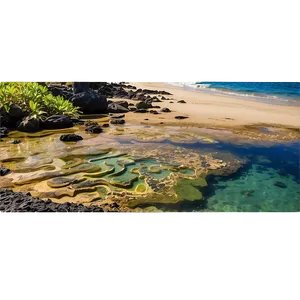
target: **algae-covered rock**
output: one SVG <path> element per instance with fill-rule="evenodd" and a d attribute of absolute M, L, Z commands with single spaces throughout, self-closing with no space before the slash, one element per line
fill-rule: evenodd
<path fill-rule="evenodd" d="M 179 179 L 176 185 L 174 186 L 174 190 L 179 198 L 183 200 L 195 201 L 196 200 L 202 200 L 203 196 L 201 192 L 198 188 L 204 187 L 208 185 L 204 178 L 199 178 L 197 179 L 192 180 L 186 179 Z"/>
<path fill-rule="evenodd" d="M 161 168 L 160 167 L 155 165 L 151 165 L 149 168 L 149 171 L 152 173 L 161 173 Z"/>
<path fill-rule="evenodd" d="M 137 185 L 135 189 L 135 192 L 138 193 L 142 193 L 146 192 L 147 188 L 145 184 L 144 184 L 141 183 Z"/>
<path fill-rule="evenodd" d="M 59 177 L 51 179 L 47 183 L 49 187 L 55 188 L 64 187 L 69 185 L 76 180 L 75 178 Z"/>

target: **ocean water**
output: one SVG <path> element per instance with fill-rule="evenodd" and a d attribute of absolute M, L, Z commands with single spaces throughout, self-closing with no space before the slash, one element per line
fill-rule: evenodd
<path fill-rule="evenodd" d="M 232 153 L 241 158 L 246 158 L 249 162 L 235 174 L 225 177 L 214 177 L 209 180 L 209 184 L 204 193 L 205 203 L 197 207 L 197 205 L 186 206 L 181 209 L 184 211 L 203 211 L 203 209 L 214 212 L 295 212 L 299 211 L 300 204 L 300 141 L 269 146 L 248 144 L 240 145 L 219 141 L 219 143 L 211 146 L 211 151 L 227 151 Z M 208 146 L 198 143 L 193 145 L 184 144 L 184 147 L 202 149 Z"/>
<path fill-rule="evenodd" d="M 196 89 L 209 92 L 222 94 L 245 98 L 252 100 L 260 101 L 277 104 L 290 105 L 300 105 L 300 82 L 179 82 L 173 84 L 188 88 Z"/>

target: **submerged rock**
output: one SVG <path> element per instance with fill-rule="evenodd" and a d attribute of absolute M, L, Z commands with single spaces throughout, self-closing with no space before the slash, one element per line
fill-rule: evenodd
<path fill-rule="evenodd" d="M 285 183 L 278 181 L 277 180 L 274 184 L 274 186 L 276 186 L 282 188 L 287 188 L 287 185 Z"/>
<path fill-rule="evenodd" d="M 52 179 L 48 181 L 47 180 L 47 185 L 51 187 L 52 188 L 58 188 L 67 186 L 76 181 L 77 180 L 73 178 L 61 177 L 57 177 Z"/>
<path fill-rule="evenodd" d="M 90 133 L 95 133 L 95 134 L 103 132 L 103 128 L 101 126 L 97 125 L 92 125 L 87 127 L 86 127 L 85 131 L 89 132 Z"/>
<path fill-rule="evenodd" d="M 27 117 L 23 119 L 17 127 L 18 130 L 24 132 L 34 132 L 39 131 L 40 127 L 40 123 L 39 120 L 28 117 Z"/>
<path fill-rule="evenodd" d="M 65 134 L 67 135 L 62 135 L 60 138 L 61 141 L 65 142 L 69 142 L 82 140 L 84 139 L 80 136 L 75 134 Z"/>
<path fill-rule="evenodd" d="M 0 165 L 0 176 L 4 176 L 8 174 L 9 172 L 10 174 L 10 169 L 8 169 L 4 167 L 1 167 Z"/>
<path fill-rule="evenodd" d="M 48 129 L 60 129 L 73 127 L 73 123 L 70 117 L 63 115 L 55 115 L 48 117 L 42 124 L 43 128 Z"/>

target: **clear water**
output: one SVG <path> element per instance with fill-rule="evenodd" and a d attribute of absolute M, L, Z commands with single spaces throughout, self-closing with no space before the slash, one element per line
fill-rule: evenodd
<path fill-rule="evenodd" d="M 249 159 L 249 163 L 235 174 L 227 177 L 214 177 L 209 180 L 209 185 L 204 192 L 206 202 L 204 206 L 184 207 L 183 210 L 198 211 L 205 209 L 212 211 L 228 212 L 233 211 L 256 212 L 292 212 L 299 211 L 300 191 L 300 142 L 280 144 L 271 146 L 238 145 L 220 142 L 216 145 L 212 145 L 211 151 L 218 150 L 225 151 L 229 151 L 241 157 Z M 200 149 L 205 146 L 199 143 L 192 145 L 184 145 L 184 147 L 196 148 Z"/>

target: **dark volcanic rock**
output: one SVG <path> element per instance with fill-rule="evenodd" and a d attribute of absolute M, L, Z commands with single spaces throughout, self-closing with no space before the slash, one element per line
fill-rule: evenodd
<path fill-rule="evenodd" d="M 103 212 L 103 208 L 94 205 L 86 206 L 82 204 L 78 204 L 72 203 L 67 202 L 62 204 L 52 202 L 51 200 L 41 200 L 35 197 L 32 197 L 30 193 L 13 192 L 12 190 L 0 189 L 0 211 L 7 212 Z"/>
<path fill-rule="evenodd" d="M 18 144 L 22 142 L 19 140 L 14 140 L 7 143 L 10 144 Z"/>
<path fill-rule="evenodd" d="M 113 102 L 124 107 L 128 109 L 129 104 L 128 103 L 128 102 L 124 100 L 125 101 L 120 100 L 122 101 L 117 101 Z"/>
<path fill-rule="evenodd" d="M 282 188 L 287 188 L 286 184 L 282 182 L 278 181 L 277 180 L 274 184 L 274 186 L 276 186 Z"/>
<path fill-rule="evenodd" d="M 96 122 L 91 121 L 87 121 L 83 124 L 87 127 L 90 126 L 96 126 L 99 124 Z"/>
<path fill-rule="evenodd" d="M 95 134 L 103 132 L 103 128 L 101 126 L 97 125 L 90 125 L 92 126 L 87 126 L 85 130 L 86 131 L 90 133 L 95 133 Z"/>
<path fill-rule="evenodd" d="M 150 112 L 146 109 L 137 109 L 133 112 L 136 113 L 145 113 Z"/>
<path fill-rule="evenodd" d="M 0 138 L 5 137 L 9 136 L 8 135 L 8 131 L 6 127 L 0 127 Z"/>
<path fill-rule="evenodd" d="M 54 115 L 49 117 L 42 123 L 42 127 L 46 129 L 60 129 L 73 127 L 73 123 L 70 117 L 63 115 Z"/>
<path fill-rule="evenodd" d="M 25 116 L 25 114 L 19 106 L 15 104 L 12 104 L 10 107 L 9 112 L 9 116 L 16 119 L 20 120 L 21 119 Z"/>
<path fill-rule="evenodd" d="M 152 104 L 148 102 L 144 101 L 146 102 L 140 101 L 142 102 L 137 103 L 136 106 L 137 109 L 147 109 L 152 107 Z"/>
<path fill-rule="evenodd" d="M 88 90 L 81 93 L 75 94 L 70 100 L 73 104 L 74 106 L 78 106 L 83 113 L 106 113 L 107 111 L 108 105 L 107 100 L 106 98 L 102 96 L 97 94 L 96 92 L 92 90 Z"/>
<path fill-rule="evenodd" d="M 159 112 L 155 110 L 150 110 L 150 113 L 155 114 L 159 114 Z"/>
<path fill-rule="evenodd" d="M 73 125 L 83 125 L 86 123 L 84 121 L 76 118 L 71 118 L 71 120 L 73 123 Z"/>
<path fill-rule="evenodd" d="M 183 100 L 179 100 L 179 101 L 176 102 L 178 103 L 187 103 Z"/>
<path fill-rule="evenodd" d="M 112 124 L 125 124 L 125 120 L 123 119 L 111 119 L 110 122 Z"/>
<path fill-rule="evenodd" d="M 84 139 L 80 136 L 75 134 L 65 134 L 67 135 L 62 135 L 60 138 L 61 141 L 66 142 L 70 142 L 82 140 Z"/>
<path fill-rule="evenodd" d="M 49 92 L 54 96 L 60 96 L 64 98 L 65 99 L 70 100 L 73 95 L 73 90 L 72 88 L 61 85 L 53 84 L 49 84 L 47 87 Z"/>
<path fill-rule="evenodd" d="M 163 112 L 170 112 L 172 111 L 168 108 L 166 107 L 160 110 Z"/>
<path fill-rule="evenodd" d="M 118 115 L 116 115 L 110 114 L 110 117 L 114 119 L 118 119 L 123 118 L 126 116 L 124 114 Z"/>
<path fill-rule="evenodd" d="M 0 166 L 0 176 L 4 176 L 8 174 L 10 171 L 11 170 L 4 167 Z"/>
<path fill-rule="evenodd" d="M 125 107 L 121 105 L 114 102 L 108 105 L 108 112 L 111 113 L 127 113 L 129 111 L 128 108 Z"/>
<path fill-rule="evenodd" d="M 109 127 L 109 125 L 110 124 L 106 123 L 101 126 L 105 128 Z"/>
<path fill-rule="evenodd" d="M 40 124 L 39 120 L 34 119 L 30 119 L 28 116 L 21 121 L 17 127 L 18 130 L 24 132 L 35 132 L 39 130 L 40 128 Z"/>
<path fill-rule="evenodd" d="M 189 117 L 186 116 L 175 116 L 175 119 L 185 119 Z"/>
<path fill-rule="evenodd" d="M 84 92 L 88 90 L 89 88 L 89 82 L 73 82 L 72 86 L 73 88 L 73 94 L 76 94 Z"/>

